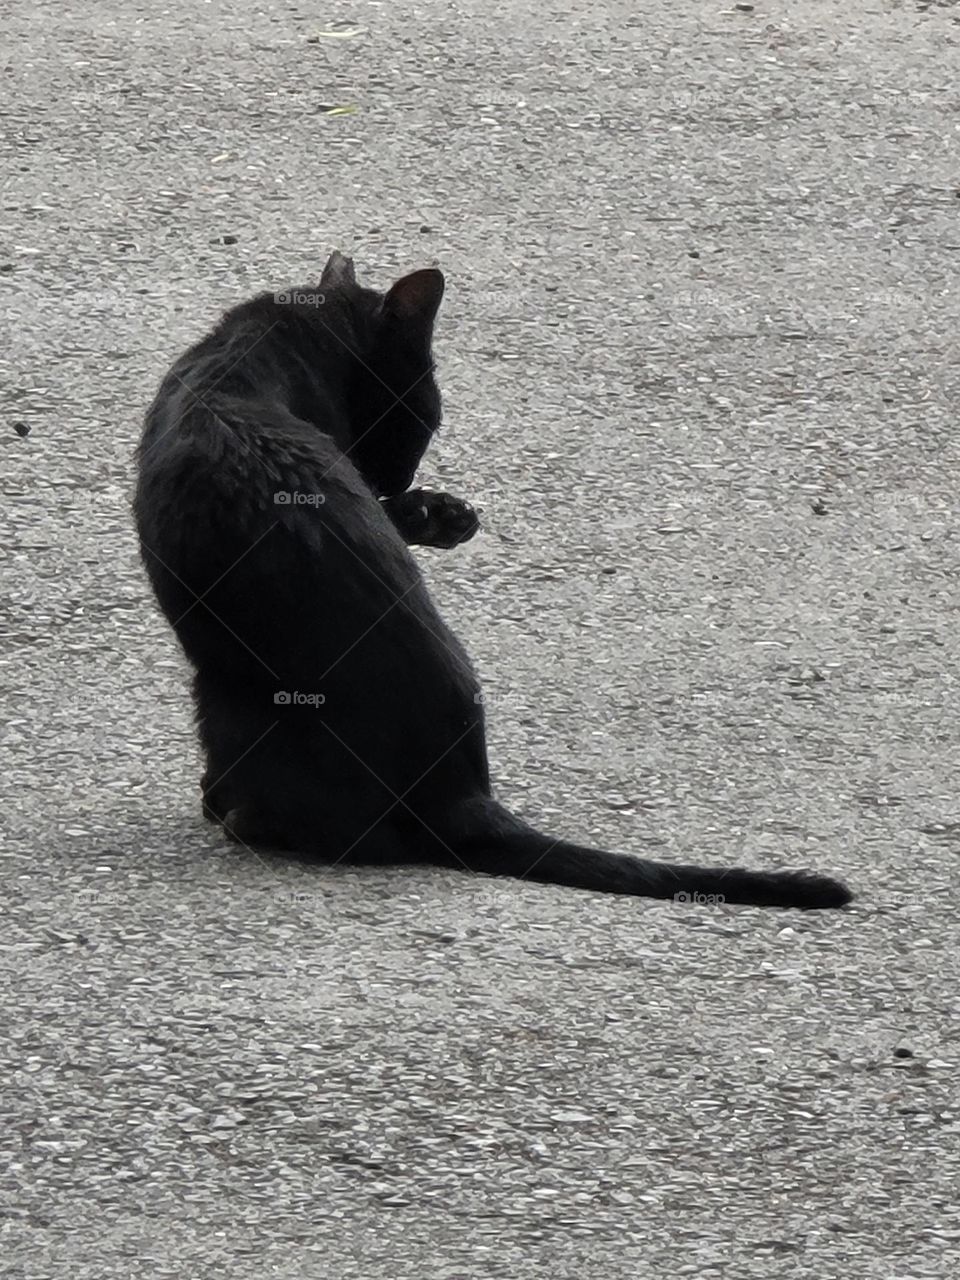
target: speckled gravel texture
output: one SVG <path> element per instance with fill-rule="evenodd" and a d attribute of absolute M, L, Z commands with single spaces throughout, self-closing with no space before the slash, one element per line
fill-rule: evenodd
<path fill-rule="evenodd" d="M 13 1280 L 495 1280 L 694 1277 L 907 1280 L 958 1274 L 960 1147 L 957 878 L 960 756 L 958 338 L 960 5 L 883 2 L 633 3 L 179 3 L 8 1 L 0 6 L 3 67 L 0 256 L 4 730 L 0 1272 Z M 860 895 L 850 911 L 819 915 L 623 900 L 421 869 L 326 871 L 225 848 L 202 823 L 186 668 L 144 585 L 128 511 L 139 419 L 166 364 L 226 306 L 262 288 L 309 282 L 334 246 L 352 253 L 372 283 L 437 260 L 449 276 L 437 348 L 447 417 L 424 477 L 481 505 L 486 531 L 460 552 L 420 554 L 443 609 L 474 655 L 488 692 L 493 765 L 503 797 L 556 832 L 655 856 L 834 870 Z"/>

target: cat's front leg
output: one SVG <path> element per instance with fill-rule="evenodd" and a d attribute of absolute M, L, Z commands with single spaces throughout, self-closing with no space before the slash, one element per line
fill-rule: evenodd
<path fill-rule="evenodd" d="M 444 548 L 451 548 L 471 539 L 479 529 L 479 519 L 473 507 L 462 499 L 446 493 L 420 489 L 413 489 L 401 494 L 381 500 L 382 506 L 407 544 Z"/>

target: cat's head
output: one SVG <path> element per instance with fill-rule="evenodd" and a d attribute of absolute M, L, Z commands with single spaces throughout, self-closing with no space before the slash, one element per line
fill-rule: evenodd
<path fill-rule="evenodd" d="M 334 252 L 323 271 L 320 288 L 325 292 L 334 291 L 349 305 L 355 320 L 357 346 L 350 407 L 353 442 L 348 453 L 369 484 L 381 495 L 395 495 L 410 487 L 422 456 L 441 420 L 441 396 L 434 377 L 432 346 L 434 323 L 444 291 L 444 277 L 437 268 L 422 269 L 402 277 L 383 294 L 358 285 L 352 260 Z"/>

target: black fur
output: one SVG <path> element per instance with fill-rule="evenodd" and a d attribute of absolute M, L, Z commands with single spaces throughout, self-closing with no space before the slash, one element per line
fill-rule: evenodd
<path fill-rule="evenodd" d="M 195 698 L 207 769 L 202 784 L 204 812 L 233 838 L 250 845 L 299 851 L 331 861 L 428 862 L 594 890 L 657 897 L 716 893 L 729 902 L 805 907 L 839 907 L 851 898 L 843 884 L 812 874 L 674 867 L 580 847 L 542 835 L 503 809 L 491 796 L 481 697 L 467 655 L 436 612 L 406 542 L 448 547 L 474 534 L 477 519 L 469 505 L 448 495 L 408 490 L 441 415 L 431 356 L 432 328 L 444 285 L 438 270 L 417 271 L 397 282 L 385 295 L 358 286 L 351 261 L 334 253 L 319 283 L 292 294 L 259 296 L 229 312 L 213 332 L 174 363 L 146 417 L 135 507 L 144 561 L 159 602 L 195 670 Z"/>

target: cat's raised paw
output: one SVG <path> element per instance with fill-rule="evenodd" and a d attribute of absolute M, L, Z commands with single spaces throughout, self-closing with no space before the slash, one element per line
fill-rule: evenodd
<path fill-rule="evenodd" d="M 479 518 L 474 508 L 464 500 L 448 493 L 421 489 L 415 489 L 385 500 L 383 504 L 395 526 L 408 544 L 448 549 L 467 541 L 475 535 L 479 528 Z"/>

